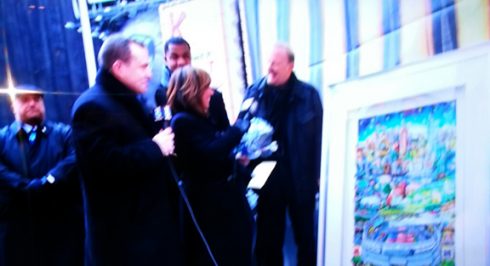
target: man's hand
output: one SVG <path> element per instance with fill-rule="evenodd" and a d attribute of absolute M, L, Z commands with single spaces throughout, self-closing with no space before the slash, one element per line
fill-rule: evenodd
<path fill-rule="evenodd" d="M 164 130 L 161 130 L 159 133 L 154 136 L 152 140 L 156 143 L 157 143 L 163 155 L 166 156 L 172 155 L 174 152 L 174 133 L 173 133 L 171 128 L 169 127 Z"/>
<path fill-rule="evenodd" d="M 249 162 L 250 164 L 250 158 L 248 156 L 241 154 L 243 153 L 238 153 L 236 156 L 236 160 L 243 166 L 248 166 Z"/>

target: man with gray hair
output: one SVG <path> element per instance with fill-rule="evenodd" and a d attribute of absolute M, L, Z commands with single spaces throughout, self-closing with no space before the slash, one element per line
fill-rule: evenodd
<path fill-rule="evenodd" d="M 155 127 L 151 118 L 136 97 L 146 91 L 151 77 L 150 60 L 147 48 L 136 39 L 117 34 L 108 38 L 103 44 L 99 53 L 99 64 L 101 68 L 98 72 L 95 85 L 80 96 L 74 105 L 72 113 L 72 122 L 75 147 L 79 164 L 81 168 L 87 232 L 86 245 L 86 265 L 181 265 L 181 254 L 179 236 L 177 199 L 178 191 L 175 182 L 171 177 L 167 162 L 174 149 L 174 136 L 170 127 L 162 131 Z"/>

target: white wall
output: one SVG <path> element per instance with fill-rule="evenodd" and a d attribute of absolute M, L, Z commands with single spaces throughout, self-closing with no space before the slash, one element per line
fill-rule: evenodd
<path fill-rule="evenodd" d="M 410 100 L 453 97 L 457 99 L 456 224 L 456 265 L 490 265 L 489 251 L 490 235 L 490 104 L 490 44 L 485 44 L 468 49 L 463 49 L 434 57 L 430 60 L 353 81 L 337 84 L 325 89 L 324 94 L 325 100 L 324 143 L 320 205 L 319 238 L 319 248 L 318 265 L 351 265 L 353 246 L 354 214 L 354 177 L 352 167 L 356 165 L 352 160 L 353 141 L 349 116 L 353 113 L 385 104 L 394 103 L 410 104 Z"/>

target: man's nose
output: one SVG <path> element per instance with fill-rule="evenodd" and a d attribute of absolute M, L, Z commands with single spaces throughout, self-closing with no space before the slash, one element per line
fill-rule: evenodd
<path fill-rule="evenodd" d="M 186 65 L 186 59 L 182 58 L 179 58 L 177 62 L 178 66 L 181 67 Z"/>
<path fill-rule="evenodd" d="M 36 105 L 37 101 L 33 99 L 29 99 L 31 100 L 28 100 L 27 104 L 30 106 Z"/>

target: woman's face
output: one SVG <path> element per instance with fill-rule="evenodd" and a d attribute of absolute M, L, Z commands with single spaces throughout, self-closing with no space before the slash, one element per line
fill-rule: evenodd
<path fill-rule="evenodd" d="M 213 95 L 214 91 L 209 87 L 205 89 L 201 97 L 201 103 L 205 111 L 207 112 L 209 108 L 210 104 L 210 100 L 212 95 Z"/>

